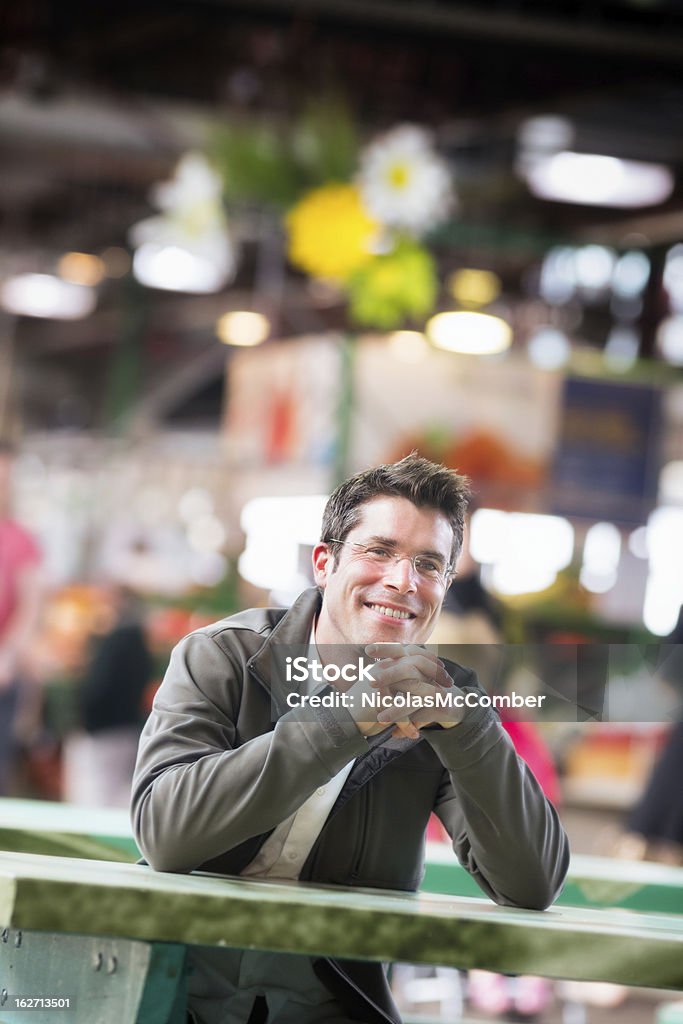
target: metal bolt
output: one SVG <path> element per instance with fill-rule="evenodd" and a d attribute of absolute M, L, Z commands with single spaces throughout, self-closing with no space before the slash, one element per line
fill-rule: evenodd
<path fill-rule="evenodd" d="M 8 997 L 8 991 L 4 987 L 0 993 L 0 1006 L 4 1006 L 7 1001 Z"/>
<path fill-rule="evenodd" d="M 93 962 L 93 966 L 95 971 L 100 971 L 102 967 L 103 963 L 103 956 L 101 952 L 97 952 L 94 957 Z"/>
<path fill-rule="evenodd" d="M 114 956 L 110 956 L 107 966 L 107 974 L 112 975 L 116 972 L 118 964 L 117 958 Z"/>
<path fill-rule="evenodd" d="M 7 943 L 9 941 L 9 937 L 10 933 L 8 928 L 6 928 L 2 930 L 1 939 L 3 943 Z"/>
<path fill-rule="evenodd" d="M 15 948 L 17 948 L 21 947 L 22 943 L 22 932 L 18 931 L 15 937 Z"/>

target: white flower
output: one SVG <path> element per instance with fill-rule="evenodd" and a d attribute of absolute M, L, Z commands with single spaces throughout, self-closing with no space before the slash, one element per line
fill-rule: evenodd
<path fill-rule="evenodd" d="M 152 191 L 152 201 L 163 211 L 159 215 L 140 221 L 130 229 L 131 242 L 137 249 L 134 267 L 135 274 L 145 284 L 177 290 L 200 291 L 216 291 L 231 279 L 235 270 L 235 253 L 228 231 L 227 219 L 221 201 L 222 187 L 220 178 L 201 154 L 188 153 L 181 158 L 171 181 L 158 184 Z"/>
<path fill-rule="evenodd" d="M 379 220 L 390 226 L 421 234 L 447 217 L 455 204 L 450 172 L 444 160 L 434 152 L 428 132 L 416 126 L 401 125 L 381 136 L 367 146 L 362 153 L 358 182 L 365 203 L 370 213 Z"/>

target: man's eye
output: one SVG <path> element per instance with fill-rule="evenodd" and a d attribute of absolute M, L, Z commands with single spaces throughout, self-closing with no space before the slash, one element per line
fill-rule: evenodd
<path fill-rule="evenodd" d="M 391 557 L 391 553 L 388 549 L 381 547 L 373 546 L 366 549 L 368 554 L 377 559 L 388 559 Z"/>
<path fill-rule="evenodd" d="M 443 567 L 439 563 L 427 558 L 418 558 L 415 563 L 417 571 L 424 572 L 430 574 L 438 574 L 443 571 Z"/>

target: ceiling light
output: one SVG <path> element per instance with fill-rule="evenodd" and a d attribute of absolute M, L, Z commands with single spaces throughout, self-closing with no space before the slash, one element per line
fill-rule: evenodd
<path fill-rule="evenodd" d="M 529 340 L 527 346 L 528 356 L 532 363 L 542 369 L 549 370 L 555 370 L 565 365 L 569 358 L 571 349 L 570 341 L 564 333 L 554 328 L 546 326 L 538 329 Z"/>
<path fill-rule="evenodd" d="M 438 348 L 448 351 L 466 354 L 485 355 L 500 353 L 510 347 L 512 340 L 512 331 L 510 325 L 501 318 L 488 314 L 464 311 L 453 311 L 438 314 L 430 319 L 427 325 L 426 332 L 432 343 Z"/>
<path fill-rule="evenodd" d="M 677 366 L 683 366 L 683 315 L 675 315 L 662 321 L 657 330 L 656 337 L 657 345 L 663 357 L 671 364 Z"/>
<path fill-rule="evenodd" d="M 625 372 L 631 368 L 637 360 L 640 344 L 640 337 L 638 333 L 633 327 L 622 325 L 616 325 L 610 330 L 604 350 L 604 362 L 609 369 L 616 372 Z"/>
<path fill-rule="evenodd" d="M 663 277 L 663 282 L 668 294 L 671 306 L 675 312 L 683 312 L 683 245 L 679 243 L 670 249 L 667 253 Z"/>
<path fill-rule="evenodd" d="M 225 314 L 218 319 L 216 326 L 216 335 L 225 344 L 243 347 L 253 347 L 265 341 L 270 331 L 270 322 L 263 314 L 252 311 L 233 311 Z"/>
<path fill-rule="evenodd" d="M 453 273 L 450 278 L 448 284 L 450 292 L 459 304 L 472 307 L 487 306 L 497 298 L 501 291 L 501 280 L 495 273 L 484 270 L 464 268 Z"/>
<path fill-rule="evenodd" d="M 63 280 L 80 285 L 94 286 L 100 283 L 106 272 L 104 261 L 97 256 L 81 252 L 68 252 L 61 257 L 57 266 L 59 275 Z"/>
<path fill-rule="evenodd" d="M 163 245 L 151 242 L 145 242 L 136 249 L 133 260 L 133 270 L 136 278 L 143 285 L 159 289 L 197 294 L 209 294 L 220 290 L 229 278 L 224 267 L 192 252 L 174 245 Z"/>
<path fill-rule="evenodd" d="M 543 259 L 539 284 L 539 292 L 542 298 L 551 304 L 562 304 L 566 302 L 573 296 L 576 286 L 575 252 L 573 248 L 565 246 L 559 246 L 551 248 Z"/>
<path fill-rule="evenodd" d="M 660 472 L 659 483 L 659 498 L 662 503 L 669 505 L 683 505 L 683 460 L 673 460 L 664 465 Z"/>
<path fill-rule="evenodd" d="M 429 350 L 424 333 L 406 330 L 394 332 L 389 338 L 388 347 L 392 355 L 399 361 L 410 364 L 417 364 L 425 359 Z"/>
<path fill-rule="evenodd" d="M 583 565 L 585 569 L 599 575 L 607 575 L 615 572 L 618 566 L 621 552 L 621 534 L 614 524 L 607 522 L 599 522 L 591 526 L 587 532 L 584 543 L 583 556 Z"/>
<path fill-rule="evenodd" d="M 614 294 L 622 298 L 632 298 L 640 295 L 645 287 L 650 275 L 650 262 L 646 254 L 637 250 L 624 253 L 618 260 L 614 272 L 612 282 L 612 287 Z"/>
<path fill-rule="evenodd" d="M 52 275 L 33 273 L 27 273 L 8 278 L 0 287 L 0 303 L 6 311 L 19 315 L 53 319 L 73 320 L 85 318 L 95 309 L 96 297 L 92 289 L 83 285 L 70 283 Z"/>
<path fill-rule="evenodd" d="M 562 151 L 535 161 L 523 172 L 530 190 L 538 198 L 579 204 L 625 208 L 644 207 L 661 203 L 670 196 L 674 185 L 673 175 L 665 165 L 626 160 L 600 155 Z"/>
<path fill-rule="evenodd" d="M 582 586 L 590 592 L 599 594 L 607 592 L 613 588 L 617 579 L 617 574 L 616 570 L 612 569 L 605 572 L 600 572 L 585 566 L 583 566 L 580 572 L 579 581 Z"/>
<path fill-rule="evenodd" d="M 611 282 L 616 263 L 616 255 L 613 250 L 597 245 L 587 245 L 577 249 L 575 255 L 576 282 L 581 289 L 590 292 L 599 292 L 608 288 Z"/>
<path fill-rule="evenodd" d="M 647 536 L 647 528 L 644 526 L 639 526 L 629 535 L 628 542 L 628 547 L 631 554 L 640 559 L 647 559 L 648 555 Z"/>

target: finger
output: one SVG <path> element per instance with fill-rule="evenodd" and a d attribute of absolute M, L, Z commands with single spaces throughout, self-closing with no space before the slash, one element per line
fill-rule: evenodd
<path fill-rule="evenodd" d="M 442 663 L 436 659 L 426 658 L 422 653 L 410 656 L 405 656 L 399 659 L 387 659 L 376 663 L 373 667 L 372 672 L 373 680 L 370 685 L 377 687 L 385 687 L 403 681 L 411 681 L 427 682 L 433 685 L 449 688 L 452 684 L 452 680 Z"/>
<path fill-rule="evenodd" d="M 365 647 L 365 652 L 370 657 L 380 659 L 388 658 L 394 659 L 409 655 L 421 654 L 435 661 L 438 661 L 437 654 L 422 645 L 416 644 L 403 644 L 396 642 L 375 642 Z"/>
<path fill-rule="evenodd" d="M 393 737 L 397 738 L 416 739 L 420 736 L 418 727 L 411 722 L 410 718 L 396 723 L 391 735 Z"/>

